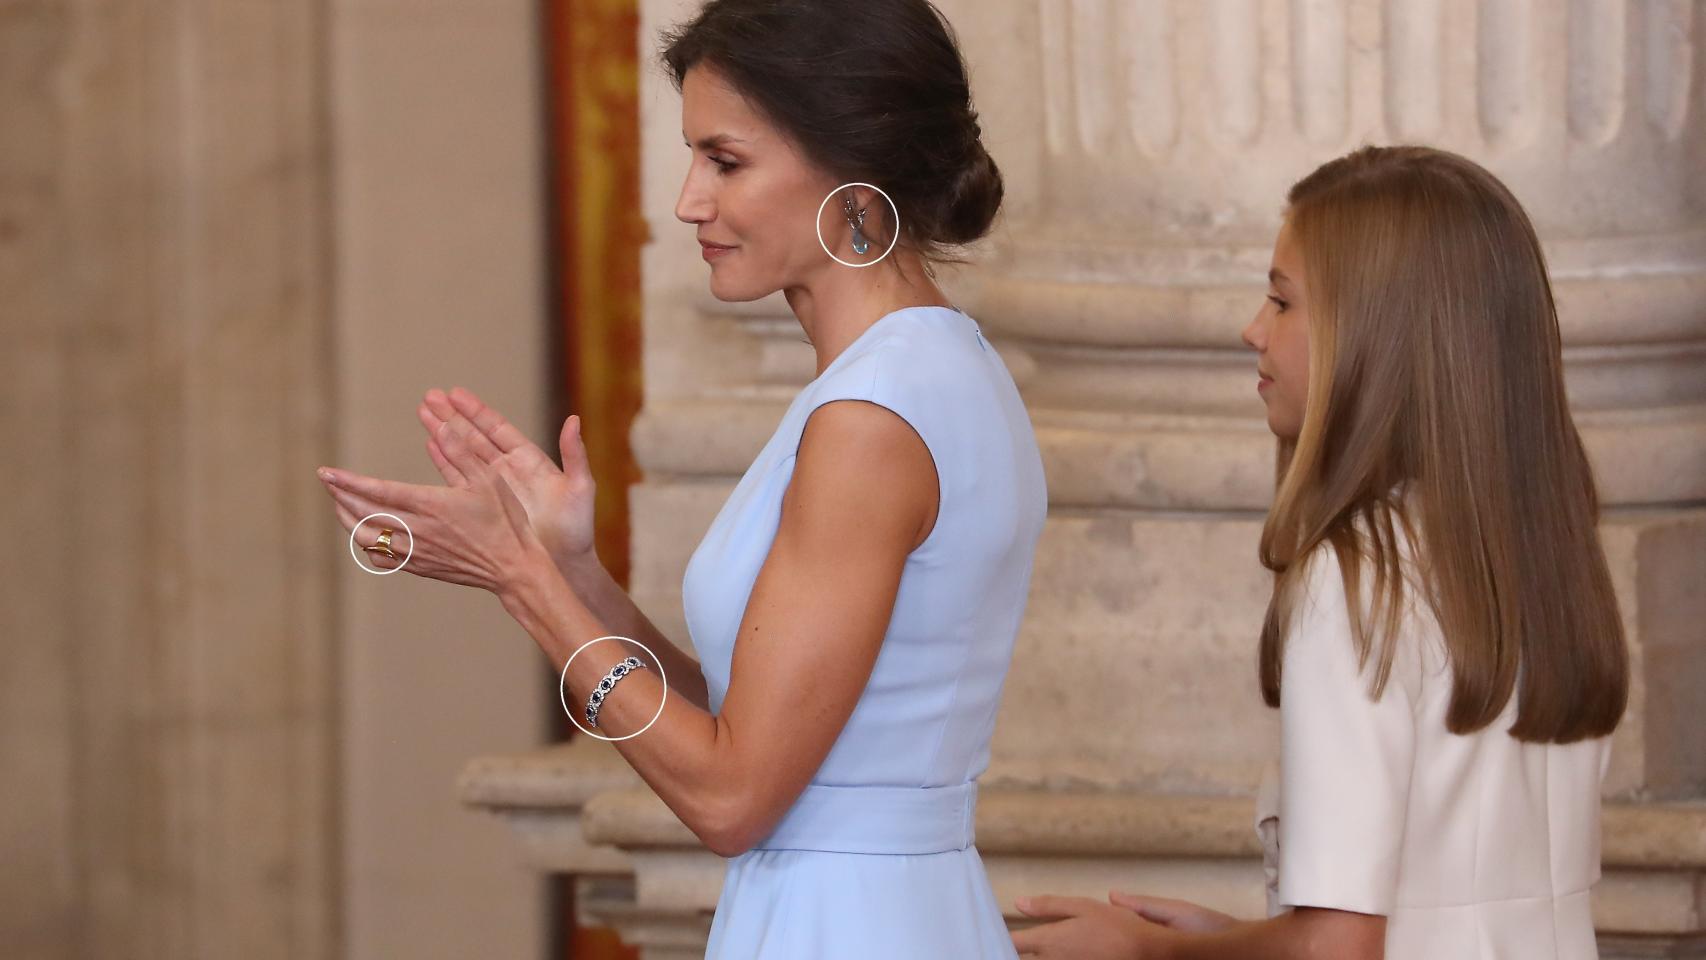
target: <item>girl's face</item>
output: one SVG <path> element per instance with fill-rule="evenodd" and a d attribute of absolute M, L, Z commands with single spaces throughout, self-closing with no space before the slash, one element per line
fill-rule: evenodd
<path fill-rule="evenodd" d="M 675 211 L 678 220 L 695 225 L 703 255 L 711 267 L 711 293 L 722 301 L 752 301 L 781 289 L 802 285 L 811 273 L 831 263 L 818 241 L 814 219 L 826 194 L 838 184 L 806 161 L 778 131 L 712 69 L 699 65 L 686 71 L 682 84 L 683 137 L 694 153 Z M 835 229 L 839 198 L 824 206 L 824 240 L 849 232 Z"/>
<path fill-rule="evenodd" d="M 1287 226 L 1283 225 L 1277 237 L 1269 275 L 1269 287 L 1264 304 L 1242 334 L 1243 341 L 1257 352 L 1258 390 L 1267 407 L 1267 420 L 1271 431 L 1282 439 L 1295 440 L 1301 431 L 1308 389 L 1309 365 L 1309 316 L 1304 291 L 1304 265 Z"/>

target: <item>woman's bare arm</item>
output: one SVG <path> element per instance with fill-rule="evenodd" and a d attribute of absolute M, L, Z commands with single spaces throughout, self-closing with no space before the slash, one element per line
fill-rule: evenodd
<path fill-rule="evenodd" d="M 720 712 L 714 716 L 680 696 L 662 700 L 663 684 L 648 669 L 628 674 L 606 700 L 599 724 L 632 767 L 713 852 L 735 857 L 768 835 L 820 767 L 859 700 L 870 676 L 891 616 L 906 558 L 930 531 L 937 504 L 937 479 L 929 451 L 909 425 L 884 407 L 857 401 L 835 401 L 821 407 L 808 419 L 769 554 L 750 593 L 735 644 L 729 688 Z M 586 640 L 615 632 L 577 595 L 543 549 L 523 561 L 516 580 L 499 598 L 554 662 L 561 663 Z M 589 646 L 568 671 L 569 696 L 583 702 L 610 666 L 629 652 L 627 645 L 609 641 Z"/>
<path fill-rule="evenodd" d="M 558 558 L 557 566 L 567 582 L 594 617 L 612 633 L 638 641 L 660 658 L 668 677 L 671 695 L 683 697 L 701 710 L 709 710 L 708 692 L 699 661 L 678 647 L 655 626 L 594 555 L 587 554 L 578 560 Z"/>

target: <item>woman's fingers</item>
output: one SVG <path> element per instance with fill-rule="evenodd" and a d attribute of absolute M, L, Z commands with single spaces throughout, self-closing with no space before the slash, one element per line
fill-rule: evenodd
<path fill-rule="evenodd" d="M 417 405 L 417 417 L 422 424 L 429 438 L 436 437 L 442 424 L 458 415 L 445 393 L 436 387 L 426 392 L 421 403 Z"/>
<path fill-rule="evenodd" d="M 448 458 L 434 437 L 429 436 L 426 442 L 426 446 L 429 457 L 449 485 L 460 488 L 468 486 L 469 481 L 466 475 L 453 463 Z"/>
<path fill-rule="evenodd" d="M 348 532 L 353 530 L 360 518 L 334 499 L 334 512 L 341 526 Z"/>
<path fill-rule="evenodd" d="M 417 409 L 417 416 L 427 430 L 429 438 L 429 454 L 440 471 L 453 486 L 466 486 L 470 478 L 483 471 L 483 466 L 499 459 L 503 453 L 453 406 L 444 392 L 435 388 L 428 391 Z M 452 428 L 465 437 L 464 443 L 456 444 L 445 435 Z M 461 478 L 461 483 L 447 474 L 440 458 L 447 462 Z M 465 424 L 459 428 L 453 425 Z"/>
<path fill-rule="evenodd" d="M 1095 906 L 1094 902 L 1085 898 L 1050 895 L 1036 895 L 1017 899 L 1015 904 L 1020 911 L 1028 916 L 1042 918 L 1065 918 L 1077 916 L 1087 912 Z"/>
<path fill-rule="evenodd" d="M 451 461 L 437 441 L 440 429 L 449 417 L 441 417 L 440 410 L 448 411 L 450 416 L 456 416 L 441 390 L 428 390 L 427 397 L 417 408 L 417 416 L 427 433 L 426 447 L 429 457 L 444 480 L 452 487 L 463 488 L 469 485 L 468 477 L 461 467 Z"/>
<path fill-rule="evenodd" d="M 457 412 L 444 390 L 437 388 L 431 388 L 426 393 L 423 399 L 423 404 L 439 422 L 451 419 Z M 429 429 L 435 429 L 437 424 L 433 424 Z"/>
<path fill-rule="evenodd" d="M 460 468 L 449 462 L 435 441 L 444 422 L 427 402 L 417 405 L 416 413 L 427 434 L 427 451 L 439 473 L 449 485 L 459 487 L 466 486 L 467 477 Z"/>
<path fill-rule="evenodd" d="M 441 425 L 437 439 L 443 452 L 467 474 L 472 475 L 484 472 L 484 467 L 499 461 L 504 453 L 483 433 L 466 418 L 459 414 Z"/>
<path fill-rule="evenodd" d="M 356 547 L 363 552 L 367 564 L 380 570 L 390 570 L 403 566 L 406 560 L 413 560 L 410 539 L 406 531 L 388 526 L 382 517 L 365 523 L 356 536 Z M 394 531 L 387 545 L 396 556 L 390 558 L 382 552 L 365 548 L 377 546 L 378 540 L 386 528 Z M 420 573 L 420 565 L 413 565 L 414 572 Z"/>
<path fill-rule="evenodd" d="M 590 466 L 584 444 L 580 434 L 580 420 L 577 414 L 567 418 L 560 432 L 559 441 L 563 473 L 569 478 L 590 477 Z"/>
<path fill-rule="evenodd" d="M 416 406 L 417 418 L 421 423 L 429 437 L 436 435 L 439 427 L 447 418 L 441 417 L 424 401 Z"/>
<path fill-rule="evenodd" d="M 346 529 L 351 529 L 359 520 L 381 512 L 390 513 L 395 511 L 376 504 L 348 490 L 327 483 L 325 486 L 328 493 L 342 510 L 351 516 L 351 521 L 345 524 Z"/>
<path fill-rule="evenodd" d="M 417 512 L 430 501 L 435 488 L 372 477 L 348 471 L 323 468 L 324 479 L 336 488 L 348 491 L 377 505 L 376 509 L 385 509 L 385 505 Z"/>
<path fill-rule="evenodd" d="M 502 452 L 506 453 L 530 443 L 525 436 L 494 409 L 488 406 L 473 392 L 461 387 L 456 387 L 449 393 L 449 400 L 454 409 L 465 417 Z"/>
<path fill-rule="evenodd" d="M 427 430 L 429 441 L 437 443 L 437 456 L 429 449 L 436 465 L 440 456 L 447 460 L 465 480 L 478 472 L 481 465 L 495 462 L 504 453 L 470 421 L 451 404 L 448 395 L 435 387 L 427 392 L 417 410 L 417 416 Z M 464 445 L 465 451 L 450 451 L 444 439 L 444 430 L 455 422 L 467 422 L 466 433 L 472 435 Z M 454 485 L 463 486 L 467 484 L 452 481 Z"/>
<path fill-rule="evenodd" d="M 389 569 L 403 564 L 411 549 L 411 538 L 407 530 L 391 526 L 392 521 L 385 517 L 376 517 L 362 522 L 363 516 L 359 516 L 341 502 L 334 500 L 334 512 L 341 526 L 347 531 L 353 531 L 356 549 L 363 550 L 370 565 L 380 569 Z M 393 530 L 389 545 L 392 551 L 398 555 L 396 559 L 387 558 L 382 553 L 366 551 L 362 548 L 376 546 L 380 537 L 387 528 Z"/>
<path fill-rule="evenodd" d="M 385 529 L 393 530 L 388 542 L 394 557 L 370 551 L 358 559 L 365 566 L 378 570 L 405 569 L 418 576 L 492 591 L 516 541 L 510 517 L 500 511 L 506 508 L 502 499 L 475 488 L 455 490 L 439 486 L 422 486 L 368 477 L 341 469 L 323 468 L 319 472 L 323 484 L 336 505 L 339 522 L 353 531 L 356 548 L 376 546 Z M 426 538 L 414 543 L 415 534 Z M 494 519 L 501 533 L 492 529 Z"/>
<path fill-rule="evenodd" d="M 321 468 L 320 475 L 323 484 L 333 499 L 360 518 L 383 512 L 399 516 L 406 521 L 430 512 L 429 508 L 432 491 L 441 489 L 378 479 L 344 471 Z"/>

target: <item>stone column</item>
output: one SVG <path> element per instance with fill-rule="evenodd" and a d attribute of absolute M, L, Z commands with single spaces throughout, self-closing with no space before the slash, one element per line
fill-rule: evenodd
<path fill-rule="evenodd" d="M 24 2 L 0 8 L 0 308 L 7 344 L 0 352 L 0 418 L 7 540 L 0 632 L 0 779 L 4 786 L 0 942 L 18 958 L 333 958 L 338 950 L 333 554 L 322 549 L 325 505 L 309 471 L 330 448 L 327 208 L 321 75 L 324 4 Z"/>
<path fill-rule="evenodd" d="M 547 388 L 534 6 L 529 0 L 403 4 L 371 0 L 149 0 L 8 0 L 0 19 L 0 554 L 0 955 L 21 960 L 88 958 L 308 960 L 539 955 L 547 938 L 543 883 L 508 857 L 501 827 L 465 815 L 450 789 L 458 765 L 490 744 L 536 743 L 555 671 L 488 595 L 357 570 L 313 468 L 325 462 L 416 481 L 435 480 L 412 409 L 427 385 L 470 384 L 541 441 Z"/>
<path fill-rule="evenodd" d="M 1026 395 L 1047 455 L 1054 516 L 1026 633 L 1004 717 L 1050 690 L 1075 689 L 1048 722 L 1004 725 L 998 755 L 1034 776 L 1218 792 L 1248 788 L 1267 747 L 1248 733 L 1272 719 L 1252 695 L 1251 637 L 1266 593 L 1254 562 L 1255 524 L 1271 497 L 1273 446 L 1249 382 L 1252 361 L 1237 334 L 1257 308 L 1286 187 L 1317 164 L 1364 143 L 1427 142 L 1478 158 L 1513 186 L 1543 234 L 1556 285 L 1573 404 L 1608 506 L 1605 529 L 1630 623 L 1640 677 L 1607 791 L 1612 795 L 1698 796 L 1706 787 L 1706 747 L 1679 734 L 1706 683 L 1706 636 L 1680 634 L 1679 609 L 1653 609 L 1652 594 L 1700 584 L 1706 544 L 1695 507 L 1706 495 L 1706 158 L 1702 112 L 1690 98 L 1698 77 L 1699 3 L 1490 0 L 1148 3 L 1042 0 L 1035 11 L 1042 80 L 1036 134 L 1042 159 L 1033 202 L 1018 206 L 997 256 L 979 276 L 978 315 L 1026 357 Z M 1082 690 L 1074 667 L 1052 667 L 1064 649 L 1090 657 L 1094 675 L 1136 680 L 1143 692 Z M 1696 537 L 1661 567 L 1651 552 L 1679 537 Z M 1207 730 L 1194 704 L 1230 700 Z"/>
<path fill-rule="evenodd" d="M 1634 652 L 1635 688 L 1607 787 L 1606 878 L 1595 904 L 1609 955 L 1667 956 L 1702 930 L 1706 754 L 1697 719 L 1706 702 L 1706 324 L 1706 126 L 1696 99 L 1702 80 L 1700 0 L 1149 0 L 964 0 L 940 4 L 961 32 L 989 145 L 1009 178 L 1008 213 L 982 264 L 953 278 L 952 292 L 989 330 L 1021 385 L 1046 457 L 1052 507 L 980 803 L 979 844 L 1001 902 L 1044 889 L 1101 897 L 1110 885 L 1197 898 L 1249 916 L 1261 910 L 1261 878 L 1247 799 L 1274 747 L 1275 719 L 1256 693 L 1255 645 L 1270 583 L 1254 552 L 1273 484 L 1273 449 L 1238 333 L 1257 308 L 1287 186 L 1321 162 L 1366 142 L 1424 141 L 1482 160 L 1516 189 L 1546 241 L 1560 306 L 1572 399 L 1608 504 L 1603 529 Z M 725 306 L 707 298 L 688 232 L 670 217 L 683 166 L 677 100 L 653 77 L 643 99 L 645 211 L 655 238 L 645 255 L 647 402 L 634 438 L 648 480 L 635 489 L 635 596 L 678 638 L 680 573 L 703 528 L 812 368 L 796 324 L 779 302 Z M 562 795 L 584 841 L 622 849 L 637 877 L 632 901 L 603 910 L 659 958 L 691 955 L 679 940 L 715 901 L 717 873 L 656 801 L 614 788 L 596 797 Z M 538 781 L 482 766 L 464 787 L 471 802 L 516 809 Z M 644 5 L 643 44 L 692 4 L 655 0 Z M 526 759 L 519 768 L 549 782 L 573 754 Z"/>
<path fill-rule="evenodd" d="M 552 386 L 544 240 L 546 211 L 538 7 L 534 0 L 326 0 L 330 7 L 331 155 L 337 205 L 334 231 L 337 313 L 330 361 L 336 369 L 337 462 L 374 475 L 421 483 L 442 483 L 427 457 L 413 410 L 428 387 L 461 384 L 477 392 L 547 450 L 556 450 L 556 430 L 544 421 Z M 336 620 L 342 702 L 340 733 L 343 947 L 349 960 L 543 957 L 550 934 L 545 883 L 510 856 L 502 826 L 466 815 L 451 787 L 460 764 L 495 745 L 533 744 L 544 738 L 558 671 L 489 594 L 405 575 L 373 576 L 354 569 L 340 527 L 321 515 L 333 534 L 340 594 Z"/>

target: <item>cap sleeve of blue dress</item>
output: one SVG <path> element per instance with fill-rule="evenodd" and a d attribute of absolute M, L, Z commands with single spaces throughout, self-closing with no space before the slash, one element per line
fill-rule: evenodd
<path fill-rule="evenodd" d="M 881 342 L 862 350 L 844 365 L 826 374 L 812 385 L 802 417 L 801 427 L 819 407 L 840 400 L 859 400 L 887 407 L 922 435 L 925 427 L 910 388 L 912 365 L 905 355 L 906 345 L 889 342 Z"/>
<path fill-rule="evenodd" d="M 851 362 L 815 383 L 801 416 L 800 436 L 814 411 L 827 404 L 842 400 L 859 400 L 883 407 L 901 419 L 921 438 L 937 469 L 939 493 L 947 488 L 947 479 L 940 474 L 948 465 L 941 460 L 948 438 L 942 420 L 957 415 L 957 411 L 942 409 L 951 406 L 954 399 L 939 389 L 931 390 L 927 376 L 920 377 L 916 363 L 906 356 L 904 344 L 882 343 L 851 358 Z"/>
<path fill-rule="evenodd" d="M 1377 701 L 1369 695 L 1376 658 L 1359 667 L 1339 561 L 1330 545 L 1323 545 L 1309 555 L 1286 638 L 1281 669 L 1281 766 L 1278 826 L 1279 864 L 1276 902 L 1283 906 L 1329 908 L 1367 914 L 1390 915 L 1395 905 L 1414 748 L 1415 718 L 1408 689 L 1395 672 Z"/>
<path fill-rule="evenodd" d="M 857 400 L 876 402 L 883 365 L 882 356 L 885 351 L 881 346 L 862 350 L 813 382 L 802 398 L 804 402 L 798 425 L 801 436 L 813 413 L 824 405 L 841 400 Z"/>

